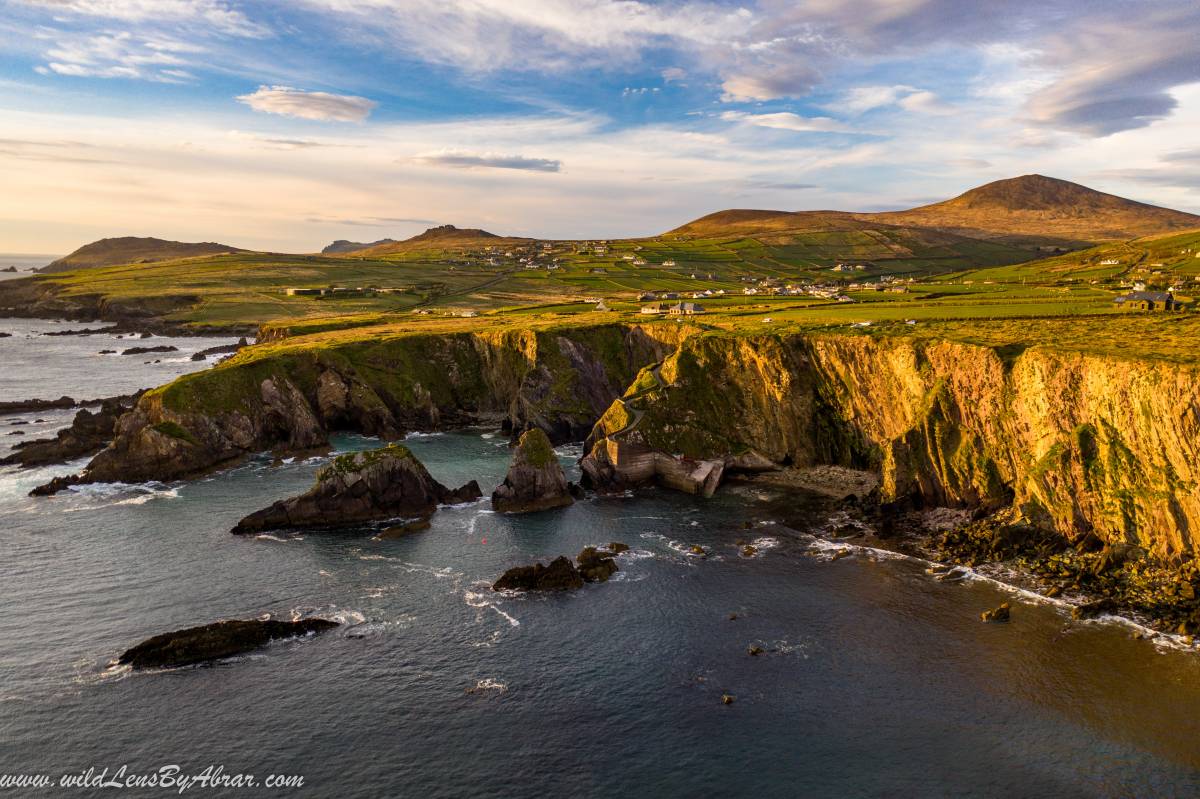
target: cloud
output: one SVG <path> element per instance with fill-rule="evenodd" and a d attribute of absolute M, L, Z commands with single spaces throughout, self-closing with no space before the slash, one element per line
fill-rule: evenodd
<path fill-rule="evenodd" d="M 747 26 L 751 12 L 722 6 L 719 2 L 682 2 L 654 3 L 631 0 L 397 0 L 296 0 L 297 4 L 334 16 L 343 35 L 390 49 L 400 44 L 408 53 L 433 63 L 448 64 L 471 72 L 484 73 L 498 70 L 555 71 L 613 64 L 657 45 L 681 46 L 691 52 L 720 46 L 730 31 Z"/>
<path fill-rule="evenodd" d="M 22 0 L 27 5 L 46 8 L 60 14 L 67 13 L 132 23 L 150 22 L 195 23 L 221 34 L 243 37 L 261 37 L 270 33 L 265 26 L 251 21 L 242 13 L 221 0 Z"/>
<path fill-rule="evenodd" d="M 364 122 L 378 103 L 363 97 L 306 91 L 285 86 L 260 86 L 254 93 L 236 97 L 237 101 L 246 104 L 255 111 L 311 120 L 353 122 Z"/>
<path fill-rule="evenodd" d="M 203 47 L 164 36 L 140 37 L 127 32 L 89 35 L 64 35 L 46 53 L 47 65 L 38 68 L 39 73 L 79 77 L 140 79 L 166 83 L 180 83 L 193 79 L 192 74 L 181 67 L 188 66 L 190 58 L 205 51 Z"/>
<path fill-rule="evenodd" d="M 750 188 L 766 190 L 785 191 L 808 190 L 821 188 L 816 184 L 797 182 L 767 182 L 752 182 L 748 184 Z"/>
<path fill-rule="evenodd" d="M 1026 107 L 1029 118 L 1036 124 L 1102 137 L 1147 126 L 1170 115 L 1179 106 L 1170 89 L 1200 80 L 1200 59 L 1197 55 L 1195 33 L 1200 24 L 1200 4 L 1165 2 L 1132 14 L 1119 7 L 1106 13 L 1084 14 L 1069 31 L 1051 36 L 1042 44 L 1042 61 L 1062 72 L 1060 78 L 1031 95 Z"/>
<path fill-rule="evenodd" d="M 688 74 L 687 71 L 679 67 L 669 67 L 662 70 L 660 74 L 665 83 L 679 82 L 687 78 Z"/>
<path fill-rule="evenodd" d="M 425 225 L 432 226 L 438 223 L 434 220 L 420 218 L 388 217 L 341 218 L 335 217 L 309 216 L 305 221 L 314 224 L 341 225 L 364 227 L 384 227 L 396 225 Z"/>
<path fill-rule="evenodd" d="M 810 93 L 821 80 L 820 72 L 805 63 L 793 63 L 774 66 L 758 71 L 748 71 L 743 67 L 725 79 L 721 85 L 723 91 L 722 100 L 728 102 L 765 101 L 777 99 L 802 97 Z"/>
<path fill-rule="evenodd" d="M 939 116 L 955 114 L 959 111 L 954 105 L 945 102 L 933 92 L 925 90 L 915 91 L 900 99 L 898 103 L 903 109 L 916 113 Z"/>
<path fill-rule="evenodd" d="M 443 151 L 416 156 L 413 161 L 423 165 L 465 169 L 495 169 L 518 170 L 541 172 L 560 172 L 562 165 L 560 161 L 542 158 L 532 158 L 519 155 L 503 155 L 491 153 L 478 154 L 460 151 Z"/>
<path fill-rule="evenodd" d="M 952 166 L 968 169 L 986 169 L 992 167 L 992 163 L 984 159 L 968 157 L 950 159 L 946 162 Z"/>
<path fill-rule="evenodd" d="M 958 109 L 942 100 L 938 95 L 931 91 L 907 85 L 870 85 L 851 88 L 836 104 L 827 107 L 846 113 L 858 115 L 871 111 L 891 107 L 898 107 L 908 111 L 925 115 L 946 115 L 956 113 Z"/>
<path fill-rule="evenodd" d="M 727 111 L 719 115 L 723 121 L 738 122 L 761 127 L 798 132 L 855 132 L 853 129 L 834 119 L 827 117 L 805 117 L 789 112 L 782 112 L 755 114 L 737 111 Z"/>

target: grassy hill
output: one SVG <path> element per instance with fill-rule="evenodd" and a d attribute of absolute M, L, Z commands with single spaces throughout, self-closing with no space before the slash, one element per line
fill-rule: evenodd
<path fill-rule="evenodd" d="M 1067 242 L 1095 242 L 1135 238 L 1200 227 L 1200 216 L 1137 202 L 1097 191 L 1075 183 L 1039 175 L 1028 175 L 986 184 L 949 200 L 905 211 L 889 212 L 859 216 L 893 224 L 950 230 L 974 237 L 1005 238 L 1012 240 L 1057 238 Z"/>
<path fill-rule="evenodd" d="M 344 240 L 336 240 L 321 250 L 320 254 L 327 255 L 350 253 L 384 245 L 396 243 L 395 239 L 382 239 L 374 242 L 367 243 Z"/>
<path fill-rule="evenodd" d="M 393 255 L 409 256 L 416 255 L 427 255 L 438 256 L 490 247 L 502 247 L 520 243 L 527 243 L 531 240 L 514 237 L 502 237 L 483 230 L 474 228 L 464 229 L 458 228 L 453 225 L 443 225 L 426 230 L 420 234 L 402 241 L 390 241 L 379 243 L 346 254 L 370 258 Z"/>
<path fill-rule="evenodd" d="M 655 238 L 606 241 L 547 241 L 502 237 L 482 230 L 440 226 L 407 240 L 342 254 L 309 256 L 238 252 L 151 263 L 129 263 L 130 248 L 107 248 L 124 262 L 0 283 L 0 307 L 62 309 L 62 303 L 85 306 L 89 315 L 147 315 L 179 324 L 247 329 L 267 322 L 291 330 L 325 330 L 434 316 L 450 318 L 469 312 L 503 316 L 573 316 L 592 312 L 600 298 L 616 313 L 638 313 L 639 295 L 647 291 L 705 295 L 702 302 L 729 324 L 841 325 L 932 320 L 969 320 L 1110 314 L 1113 295 L 1135 280 L 1154 287 L 1176 286 L 1184 297 L 1200 289 L 1200 218 L 1130 202 L 1060 181 L 1033 177 L 991 184 L 942 204 L 906 212 L 944 223 L 958 212 L 995 228 L 1020 226 L 1031 242 L 991 233 L 973 236 L 945 227 L 890 223 L 898 214 L 730 210 L 708 215 Z M 1089 214 L 1145 225 L 1197 220 L 1193 230 L 1106 243 L 1045 258 L 1036 230 Z M 1082 209 L 1074 218 L 1067 207 L 1075 198 Z M 824 285 L 827 290 L 804 293 L 804 285 Z"/>
<path fill-rule="evenodd" d="M 40 269 L 44 273 L 50 273 L 134 263 L 152 263 L 176 259 L 230 253 L 246 252 L 239 248 L 213 242 L 191 243 L 164 240 L 150 237 L 121 237 L 103 239 L 86 245 Z"/>
<path fill-rule="evenodd" d="M 1117 287 L 1135 282 L 1144 282 L 1151 288 L 1164 289 L 1174 286 L 1186 287 L 1189 292 L 1200 286 L 1200 228 L 1192 230 L 1107 243 L 1041 260 L 980 270 L 971 274 L 975 279 L 1003 282 L 1071 283 L 1086 282 Z"/>

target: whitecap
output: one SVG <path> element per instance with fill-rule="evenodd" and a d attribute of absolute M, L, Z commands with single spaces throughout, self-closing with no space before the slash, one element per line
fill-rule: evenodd
<path fill-rule="evenodd" d="M 499 693 L 503 693 L 507 692 L 508 688 L 506 684 L 495 678 L 488 678 L 478 680 L 475 686 L 467 689 L 467 693 L 480 693 L 492 691 Z"/>

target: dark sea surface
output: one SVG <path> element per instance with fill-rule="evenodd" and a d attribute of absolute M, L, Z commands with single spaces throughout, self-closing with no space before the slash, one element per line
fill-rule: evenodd
<path fill-rule="evenodd" d="M 486 501 L 438 510 L 430 530 L 395 540 L 377 540 L 370 530 L 236 538 L 227 532 L 244 514 L 310 486 L 321 458 L 274 464 L 267 456 L 190 483 L 88 486 L 50 498 L 27 498 L 31 487 L 82 465 L 0 474 L 0 774 L 117 770 L 143 774 L 174 763 L 190 774 L 218 764 L 228 773 L 304 775 L 303 789 L 214 792 L 195 786 L 184 795 L 375 797 L 603 796 L 608 797 L 989 797 L 1196 796 L 1200 791 L 1200 657 L 1166 645 L 1132 639 L 1133 627 L 1115 620 L 1077 623 L 1058 602 L 1038 601 L 982 578 L 955 584 L 935 581 L 925 562 L 824 538 L 847 521 L 822 497 L 735 483 L 707 501 L 655 489 L 611 499 L 589 498 L 563 510 L 513 518 L 494 514 Z M 224 618 L 264 615 L 333 617 L 345 625 L 320 637 L 280 643 L 216 666 L 135 675 L 108 665 L 122 650 L 153 634 Z M 488 585 L 507 568 L 616 540 L 630 545 L 613 580 L 562 596 L 497 595 Z M 487 492 L 502 478 L 509 456 L 504 436 L 480 429 L 410 437 L 406 442 L 443 484 L 477 479 Z M 37 396 L 116 394 L 121 360 L 86 360 L 75 386 L 37 380 L 58 371 L 53 353 L 10 371 L 14 339 L 0 339 L 0 392 Z M 1015 603 L 1010 625 L 982 625 L 978 613 L 1007 600 Z M 7 795 L 163 795 L 166 791 L 54 790 Z M 340 437 L 339 451 L 375 446 L 368 438 Z M 578 447 L 558 450 L 572 475 Z M 742 557 L 738 539 L 756 543 L 758 555 Z"/>

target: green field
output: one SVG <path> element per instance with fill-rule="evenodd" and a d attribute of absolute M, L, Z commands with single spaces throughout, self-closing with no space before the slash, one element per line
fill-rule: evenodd
<path fill-rule="evenodd" d="M 288 336 L 353 335 L 412 329 L 465 329 L 606 320 L 647 321 L 661 318 L 639 314 L 643 291 L 672 292 L 703 305 L 707 312 L 687 321 L 712 329 L 744 332 L 801 329 L 843 330 L 859 334 L 969 337 L 985 330 L 1019 344 L 1020 340 L 1117 350 L 1126 336 L 1154 334 L 1192 349 L 1190 311 L 1162 320 L 1132 318 L 1115 310 L 1113 298 L 1134 281 L 1182 286 L 1179 296 L 1200 285 L 1200 232 L 1109 244 L 1037 261 L 1023 261 L 1029 254 L 1001 244 L 899 228 L 891 230 L 829 230 L 777 236 L 679 239 L 671 237 L 610 242 L 602 256 L 586 244 L 564 241 L 536 247 L 535 269 L 506 254 L 507 243 L 475 251 L 458 247 L 364 258 L 243 253 L 43 275 L 34 279 L 57 288 L 60 298 L 87 297 L 149 309 L 171 322 L 200 326 L 266 326 Z M 820 285 L 848 300 L 801 294 L 771 295 L 762 280 L 778 288 Z M 363 288 L 361 296 L 287 296 L 287 288 Z M 1157 351 L 1153 343 L 1138 339 L 1127 345 L 1139 351 Z M 690 294 L 707 290 L 724 295 L 693 299 Z M 599 299 L 610 310 L 596 312 Z"/>

